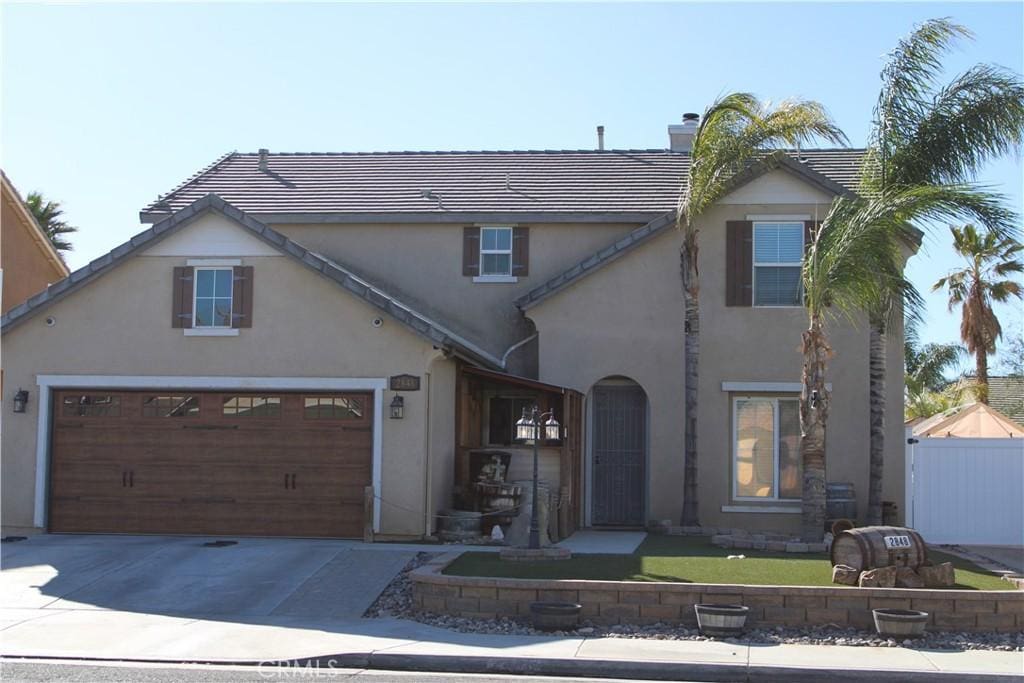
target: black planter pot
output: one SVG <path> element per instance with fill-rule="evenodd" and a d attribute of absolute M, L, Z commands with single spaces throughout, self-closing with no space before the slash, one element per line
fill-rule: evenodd
<path fill-rule="evenodd" d="M 581 607 L 579 603 L 557 602 L 534 602 L 529 605 L 533 627 L 545 631 L 563 631 L 572 630 L 576 628 Z"/>
<path fill-rule="evenodd" d="M 703 635 L 725 637 L 738 635 L 742 633 L 749 610 L 747 606 L 731 604 L 695 604 L 694 607 L 700 631 Z"/>

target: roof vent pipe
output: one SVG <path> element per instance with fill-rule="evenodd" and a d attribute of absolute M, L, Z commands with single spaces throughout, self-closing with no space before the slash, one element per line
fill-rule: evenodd
<path fill-rule="evenodd" d="M 597 128 L 598 146 L 598 150 L 602 151 L 605 149 L 604 144 L 604 125 L 598 125 Z"/>
<path fill-rule="evenodd" d="M 668 129 L 670 140 L 670 150 L 676 152 L 688 152 L 692 151 L 693 141 L 699 127 L 699 115 L 695 113 L 685 113 L 682 118 L 682 124 L 669 125 Z"/>
<path fill-rule="evenodd" d="M 258 167 L 260 171 L 268 171 L 268 158 L 269 150 L 265 148 L 259 148 L 259 156 Z"/>

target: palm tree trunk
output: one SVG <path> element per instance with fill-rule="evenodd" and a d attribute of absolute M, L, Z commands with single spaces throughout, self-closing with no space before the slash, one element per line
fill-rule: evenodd
<path fill-rule="evenodd" d="M 885 324 L 880 320 L 875 320 L 870 327 L 869 356 L 870 434 L 870 464 L 867 521 L 869 525 L 880 525 L 882 521 L 882 487 L 884 468 L 886 385 L 886 366 L 887 344 Z"/>
<path fill-rule="evenodd" d="M 699 289 L 696 234 L 694 230 L 687 229 L 687 235 L 681 248 L 680 254 L 684 301 L 684 370 L 685 376 L 684 399 L 684 471 L 683 502 L 681 520 L 682 526 L 699 526 L 697 466 L 697 417 L 699 338 Z"/>
<path fill-rule="evenodd" d="M 988 373 L 987 350 L 983 347 L 979 346 L 976 352 L 976 372 L 977 378 L 976 395 L 977 401 L 987 405 L 989 400 L 988 395 Z"/>
<path fill-rule="evenodd" d="M 804 357 L 800 406 L 800 446 L 803 468 L 802 513 L 802 538 L 807 542 L 820 542 L 824 533 L 825 511 L 825 433 L 830 401 L 830 395 L 826 388 L 825 377 L 826 363 L 831 353 L 820 314 L 812 314 L 809 327 L 802 335 L 802 350 Z"/>

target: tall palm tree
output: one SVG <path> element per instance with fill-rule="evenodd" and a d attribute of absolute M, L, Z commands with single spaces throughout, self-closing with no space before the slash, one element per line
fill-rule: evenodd
<path fill-rule="evenodd" d="M 684 299 L 685 382 L 684 496 L 681 523 L 687 526 L 699 526 L 697 471 L 697 404 L 699 341 L 699 218 L 705 211 L 733 189 L 732 183 L 735 176 L 757 163 L 770 163 L 772 153 L 782 153 L 779 148 L 796 147 L 819 139 L 833 144 L 846 144 L 846 138 L 821 105 L 813 101 L 787 100 L 774 107 L 747 93 L 731 93 L 720 97 L 704 112 L 692 145 L 690 166 L 677 211 L 677 225 L 683 232 L 680 260 Z"/>
<path fill-rule="evenodd" d="M 1001 197 L 963 186 L 920 185 L 868 196 L 841 197 L 835 201 L 822 224 L 813 231 L 802 275 L 809 326 L 802 336 L 801 350 L 804 357 L 800 403 L 801 438 L 800 444 L 803 469 L 802 536 L 809 541 L 819 541 L 823 532 L 825 513 L 825 432 L 831 400 L 826 384 L 827 361 L 832 355 L 826 328 L 826 321 L 838 313 L 855 322 L 880 301 L 903 301 L 911 311 L 920 305 L 920 296 L 903 275 L 903 246 L 918 238 L 912 225 L 915 221 L 948 220 L 969 212 L 986 216 L 994 230 L 1006 230 L 1015 218 L 1013 213 L 1001 207 Z"/>
<path fill-rule="evenodd" d="M 977 64 L 941 86 L 942 57 L 959 38 L 971 38 L 969 30 L 946 19 L 934 19 L 917 26 L 890 55 L 882 71 L 882 87 L 875 109 L 875 117 L 863 177 L 865 191 L 883 193 L 920 184 L 960 184 L 972 181 L 981 167 L 993 158 L 1019 148 L 1024 135 L 1024 88 L 1020 76 L 998 66 Z M 881 523 L 885 431 L 887 324 L 898 302 L 883 299 L 869 308 L 870 335 L 869 348 L 870 477 L 867 521 L 871 524 Z"/>
<path fill-rule="evenodd" d="M 980 234 L 973 225 L 968 224 L 960 228 L 951 225 L 955 251 L 966 259 L 967 266 L 942 278 L 933 285 L 933 291 L 948 287 L 949 295 L 949 311 L 961 305 L 962 313 L 960 333 L 968 352 L 974 354 L 976 361 L 976 395 L 979 402 L 988 404 L 988 354 L 995 352 L 996 341 L 1002 336 L 1002 328 L 993 308 L 993 302 L 1005 303 L 1014 298 L 1024 298 L 1024 289 L 1019 281 L 1008 276 L 1024 271 L 1021 255 L 1024 245 L 1009 237 L 1002 237 L 992 232 Z"/>
<path fill-rule="evenodd" d="M 71 251 L 73 248 L 70 242 L 63 237 L 77 232 L 78 228 L 69 224 L 61 218 L 64 212 L 59 202 L 45 199 L 40 192 L 30 192 L 27 197 L 25 202 L 34 217 L 56 250 L 61 251 Z"/>
<path fill-rule="evenodd" d="M 958 385 L 950 383 L 946 373 L 957 368 L 965 350 L 961 345 L 953 343 L 921 343 L 915 321 L 908 321 L 904 333 L 904 375 L 905 385 L 904 418 L 911 419 L 930 416 L 960 403 L 963 394 Z"/>

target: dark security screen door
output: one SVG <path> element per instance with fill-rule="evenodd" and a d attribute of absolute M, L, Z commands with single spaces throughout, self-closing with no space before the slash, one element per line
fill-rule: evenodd
<path fill-rule="evenodd" d="M 593 494 L 592 524 L 597 525 L 642 526 L 644 522 L 645 461 L 646 443 L 646 399 L 642 388 L 634 385 L 599 385 L 594 388 L 593 423 Z"/>

